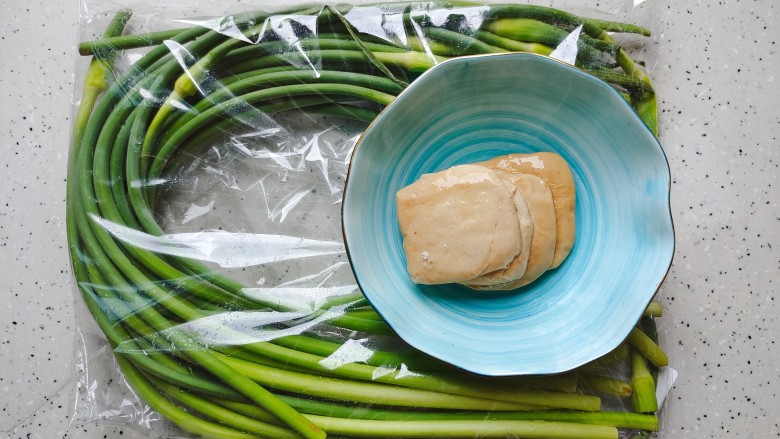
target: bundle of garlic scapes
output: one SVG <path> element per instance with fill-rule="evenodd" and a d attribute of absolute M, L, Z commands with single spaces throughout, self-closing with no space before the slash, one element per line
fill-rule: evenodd
<path fill-rule="evenodd" d="M 638 26 L 579 17 L 561 10 L 526 4 L 480 6 L 485 25 L 472 35 L 458 32 L 465 17 L 453 3 L 408 4 L 396 16 L 410 38 L 391 42 L 360 31 L 355 25 L 390 23 L 381 8 L 369 16 L 351 6 L 304 6 L 281 12 L 250 11 L 182 28 L 124 35 L 131 11 L 120 11 L 100 39 L 79 44 L 79 53 L 95 56 L 88 68 L 74 124 L 67 190 L 68 236 L 74 276 L 83 301 L 104 336 L 124 379 L 144 405 L 144 419 L 152 409 L 190 435 L 227 438 L 420 437 L 457 438 L 487 437 L 618 438 L 619 431 L 658 431 L 654 370 L 668 361 L 655 342 L 653 317 L 660 317 L 660 304 L 648 308 L 645 330 L 636 329 L 620 348 L 594 363 L 562 375 L 494 379 L 474 376 L 436 361 L 404 345 L 358 292 L 330 298 L 304 317 L 250 329 L 279 332 L 274 340 L 251 342 L 236 337 L 223 344 L 207 343 L 187 329 L 189 323 L 246 315 L 261 320 L 292 311 L 276 298 L 255 297 L 241 280 L 194 259 L 134 245 L 115 230 L 161 240 L 167 233 L 159 215 L 161 193 L 217 139 L 245 133 L 247 120 L 296 113 L 369 122 L 419 74 L 448 57 L 523 50 L 548 56 L 575 27 L 583 26 L 576 65 L 617 88 L 654 132 L 656 125 L 656 98 L 649 78 L 611 35 L 618 32 L 649 36 L 649 31 Z M 326 360 L 356 346 L 371 354 L 333 368 Z M 600 366 L 631 369 L 631 382 L 595 374 Z M 302 328 L 292 336 L 279 328 Z M 601 404 L 614 396 L 620 404 Z M 295 60 L 315 60 L 301 67 Z M 322 321 L 322 332 L 310 324 Z M 313 23 L 317 34 L 305 33 Z"/>
<path fill-rule="evenodd" d="M 527 285 L 537 279 L 547 270 L 557 268 L 571 252 L 575 235 L 575 191 L 572 173 L 564 159 L 555 153 L 541 152 L 533 154 L 512 154 L 476 164 L 456 166 L 437 173 L 423 175 L 419 180 L 399 191 L 396 198 L 399 222 L 404 241 L 408 272 L 416 283 L 427 284 L 460 283 L 477 290 L 511 290 Z"/>

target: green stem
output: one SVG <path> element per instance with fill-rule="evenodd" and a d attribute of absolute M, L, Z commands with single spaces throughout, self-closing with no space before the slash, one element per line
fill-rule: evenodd
<path fill-rule="evenodd" d="M 495 438 L 518 437 L 530 439 L 538 438 L 573 439 L 618 439 L 618 431 L 614 427 L 546 421 L 528 421 L 458 420 L 436 421 L 388 421 L 344 419 L 309 415 L 309 419 L 327 431 L 345 435 L 378 438 L 390 437 L 399 438 L 417 438 L 421 437 L 436 438 Z"/>
<path fill-rule="evenodd" d="M 495 47 L 499 47 L 511 51 L 534 53 L 547 56 L 551 54 L 554 48 L 540 43 L 531 43 L 519 41 L 504 37 L 485 31 L 476 31 L 476 37 L 480 40 Z"/>
<path fill-rule="evenodd" d="M 418 437 L 447 438 L 497 437 L 517 436 L 528 438 L 617 438 L 616 428 L 596 423 L 573 423 L 538 419 L 522 420 L 524 413 L 520 413 L 515 416 L 504 416 L 500 419 L 490 418 L 486 419 L 484 414 L 472 419 L 463 416 L 440 419 L 423 418 L 418 420 L 413 414 L 411 419 L 396 419 L 390 420 L 345 418 L 310 414 L 305 416 L 321 428 L 331 434 L 366 437 L 385 437 L 414 438 Z M 174 398 L 203 414 L 235 428 L 262 435 L 267 435 L 272 419 L 269 413 L 250 405 L 227 402 L 222 406 L 185 393 L 163 383 L 159 383 L 163 390 Z M 567 418 L 566 414 L 561 414 L 561 418 Z M 529 417 L 535 415 L 528 413 Z"/>
<path fill-rule="evenodd" d="M 195 27 L 159 31 L 123 36 L 106 36 L 98 40 L 83 42 L 78 45 L 79 55 L 91 55 L 102 52 L 158 46 L 165 41 L 174 39 L 194 30 L 204 34 L 209 29 L 204 27 L 194 26 Z M 252 23 L 261 22 L 274 15 L 297 14 L 303 15 L 315 13 L 320 10 L 316 8 L 294 8 L 269 14 L 265 12 L 252 12 L 237 14 L 231 17 L 233 22 L 240 28 L 246 26 L 246 23 Z"/>
<path fill-rule="evenodd" d="M 409 368 L 416 371 L 429 371 L 433 370 L 442 371 L 452 371 L 453 369 L 434 359 L 426 357 L 411 350 L 403 353 L 379 350 L 374 350 L 370 358 L 366 359 L 366 364 L 379 367 L 390 368 L 396 368 L 405 365 Z M 274 339 L 271 343 L 281 346 L 303 352 L 324 357 L 330 356 L 342 346 L 342 342 L 334 342 L 325 340 L 315 339 L 311 337 L 300 335 L 293 335 Z"/>
<path fill-rule="evenodd" d="M 615 56 L 618 65 L 628 74 L 646 84 L 650 89 L 639 93 L 632 103 L 637 112 L 642 119 L 654 135 L 658 136 L 657 103 L 657 97 L 653 90 L 652 82 L 646 74 L 631 58 L 626 51 L 621 48 Z M 603 29 L 598 36 L 601 40 L 612 43 L 616 42 Z"/>
<path fill-rule="evenodd" d="M 395 77 L 395 76 L 388 68 L 360 39 L 357 35 L 351 23 L 335 8 L 326 5 L 323 11 L 323 14 L 329 14 L 336 16 L 356 44 L 358 45 L 359 49 L 373 66 L 380 70 L 385 76 L 400 86 L 405 88 L 409 84 Z"/>
<path fill-rule="evenodd" d="M 595 391 L 620 397 L 628 397 L 632 395 L 632 386 L 626 382 L 615 378 L 599 375 L 587 373 L 583 373 L 578 376 L 582 384 L 586 387 Z"/>
<path fill-rule="evenodd" d="M 497 5 L 492 7 L 487 15 L 490 19 L 503 18 L 528 18 L 538 20 L 550 24 L 558 26 L 565 26 L 572 28 L 581 25 L 585 25 L 591 29 L 602 29 L 606 31 L 634 33 L 646 36 L 650 36 L 650 31 L 640 26 L 625 23 L 585 18 L 581 18 L 561 10 L 543 6 L 533 5 L 521 5 Z M 471 2 L 471 4 L 478 5 L 479 3 Z"/>
<path fill-rule="evenodd" d="M 337 327 L 363 332 L 370 334 L 377 335 L 394 336 L 395 334 L 389 326 L 383 321 L 379 321 L 367 319 L 363 319 L 351 316 L 343 315 L 329 320 L 328 323 Z"/>
<path fill-rule="evenodd" d="M 638 34 L 644 36 L 650 36 L 651 32 L 646 28 L 632 24 L 610 21 L 595 19 L 588 19 L 586 20 L 607 32 L 630 33 Z"/>
<path fill-rule="evenodd" d="M 161 31 L 99 39 L 80 43 L 78 47 L 79 54 L 83 56 L 106 53 L 104 52 L 155 46 L 178 35 L 188 29 L 174 29 Z"/>
<path fill-rule="evenodd" d="M 117 363 L 125 378 L 133 389 L 149 406 L 179 427 L 184 430 L 198 435 L 228 439 L 256 439 L 255 435 L 248 434 L 225 426 L 203 420 L 189 413 L 172 403 L 156 391 L 141 373 L 131 363 L 120 356 L 116 356 Z"/>
<path fill-rule="evenodd" d="M 632 397 L 632 401 L 636 412 L 643 413 L 649 413 L 657 411 L 658 408 L 656 396 L 655 382 L 648 369 L 644 356 L 633 350 L 631 355 L 632 361 L 632 371 L 631 384 L 634 390 Z"/>
<path fill-rule="evenodd" d="M 134 311 L 132 305 L 123 300 L 117 300 L 114 288 L 107 287 L 108 284 L 97 269 L 90 265 L 85 267 L 79 262 L 78 271 L 86 270 L 90 283 L 80 285 L 87 305 L 94 314 L 99 317 L 96 321 L 114 347 L 116 353 L 120 353 L 140 368 L 162 379 L 179 384 L 186 388 L 199 391 L 205 394 L 233 400 L 242 399 L 236 391 L 213 381 L 196 375 L 182 367 L 169 357 L 155 353 L 149 343 L 145 341 L 143 337 L 133 339 L 124 328 L 123 325 L 111 324 L 105 315 L 106 310 L 113 309 L 114 320 L 119 320 L 116 316 L 127 316 L 122 322 L 140 332 L 150 332 L 149 328 L 142 319 L 130 313 Z"/>
<path fill-rule="evenodd" d="M 463 34 L 445 29 L 433 27 L 424 27 L 423 32 L 426 37 L 443 43 L 449 47 L 457 48 L 456 55 L 478 54 L 485 53 L 502 53 L 506 51 L 502 48 L 493 46 L 468 35 Z"/>
<path fill-rule="evenodd" d="M 662 317 L 663 311 L 663 307 L 661 303 L 655 302 L 651 302 L 643 314 L 644 317 Z"/>
<path fill-rule="evenodd" d="M 387 52 L 375 52 L 376 59 L 386 65 L 400 67 L 410 72 L 423 72 L 444 59 L 440 58 L 431 59 L 427 54 L 410 51 L 405 53 Z M 314 51 L 304 51 L 298 55 L 310 59 L 318 59 L 326 66 L 341 66 L 348 64 L 368 65 L 368 61 L 363 52 L 354 50 L 318 50 Z M 281 55 L 268 55 L 252 59 L 237 59 L 231 54 L 226 57 L 223 64 L 233 73 L 239 73 L 250 70 L 256 70 L 262 68 L 288 65 L 290 61 L 288 57 Z"/>
<path fill-rule="evenodd" d="M 80 105 L 74 121 L 71 157 L 77 156 L 79 151 L 84 132 L 98 97 L 108 86 L 108 82 L 113 62 L 113 56 L 108 56 L 103 59 L 96 58 L 91 61 L 85 77 Z M 116 14 L 107 27 L 103 36 L 105 38 L 110 38 L 121 34 L 132 15 L 132 12 L 128 10 L 122 10 Z M 76 160 L 70 160 L 75 164 Z"/>
<path fill-rule="evenodd" d="M 657 329 L 654 319 L 650 317 L 643 317 L 640 321 L 639 326 L 641 329 L 654 343 L 659 344 Z M 657 385 L 659 370 L 657 366 L 651 364 L 649 367 L 650 373 L 657 387 Z"/>
<path fill-rule="evenodd" d="M 399 93 L 401 89 L 398 85 L 388 79 L 365 74 L 323 70 L 316 73 L 308 71 L 294 71 L 286 70 L 278 71 L 274 68 L 257 71 L 252 71 L 229 77 L 221 82 L 224 86 L 194 104 L 190 110 L 177 119 L 167 128 L 168 134 L 161 137 L 160 143 L 164 144 L 186 124 L 197 116 L 219 104 L 246 93 L 286 85 L 294 85 L 324 83 L 343 84 L 363 87 L 394 95 Z M 158 153 L 155 161 L 162 161 Z"/>
<path fill-rule="evenodd" d="M 493 43 L 497 43 L 498 47 L 489 45 L 484 42 L 470 36 L 438 28 L 424 28 L 426 35 L 441 41 L 452 47 L 458 47 L 462 54 L 499 53 L 525 48 L 530 48 L 536 53 L 547 55 L 552 52 L 551 47 L 549 52 L 545 53 L 544 47 L 548 38 L 525 36 L 523 37 L 533 41 L 533 46 L 528 47 L 526 43 L 519 43 L 513 39 L 505 38 L 487 32 L 477 33 L 482 38 Z M 577 64 L 585 71 L 611 84 L 625 88 L 639 93 L 653 89 L 644 82 L 632 76 L 601 67 L 588 68 L 597 65 L 601 56 L 588 47 L 583 46 L 577 59 L 585 61 Z M 535 22 L 535 25 L 544 25 L 544 23 Z M 512 38 L 521 38 L 516 35 Z"/>
<path fill-rule="evenodd" d="M 313 371 L 328 373 L 346 378 L 374 382 L 378 382 L 413 388 L 501 401 L 580 410 L 595 411 L 599 409 L 600 402 L 598 398 L 590 396 L 528 389 L 502 384 L 476 383 L 471 380 L 455 379 L 439 374 L 416 371 L 412 373 L 399 369 L 385 369 L 363 364 L 353 363 L 344 364 L 334 368 L 324 366 L 325 357 L 305 353 L 264 342 L 242 346 L 245 349 L 285 363 L 307 368 Z"/>
<path fill-rule="evenodd" d="M 475 377 L 468 379 L 455 369 L 433 359 L 420 355 L 416 351 L 398 352 L 375 350 L 373 355 L 364 363 L 369 366 L 375 366 L 379 369 L 372 369 L 359 365 L 355 365 L 359 370 L 355 371 L 343 366 L 333 371 L 321 367 L 321 361 L 338 350 L 344 341 L 334 342 L 301 335 L 274 338 L 271 343 L 291 350 L 286 351 L 273 351 L 256 345 L 254 350 L 284 363 L 303 365 L 322 374 L 368 380 L 376 381 L 375 375 L 388 374 L 387 382 L 391 384 L 399 384 L 395 373 L 389 374 L 393 369 L 410 370 L 419 378 L 428 377 L 432 380 L 428 387 L 411 386 L 418 388 L 444 389 L 449 381 L 462 382 L 470 382 L 475 386 L 474 391 L 478 389 L 487 393 L 485 397 L 492 398 L 490 393 L 494 391 L 498 393 L 511 388 L 535 388 L 559 392 L 574 393 L 577 385 L 577 379 L 572 375 L 517 377 L 483 379 Z M 312 354 L 319 357 L 299 358 L 301 352 Z M 236 354 L 243 349 L 253 349 L 249 346 L 244 348 L 233 348 L 230 352 Z M 448 393 L 458 393 L 451 389 Z"/>
<path fill-rule="evenodd" d="M 469 410 L 498 410 L 509 411 L 516 410 L 537 409 L 536 404 L 532 407 L 527 404 L 489 400 L 481 398 L 448 394 L 423 390 L 399 387 L 385 384 L 363 382 L 306 374 L 278 369 L 234 358 L 220 356 L 221 359 L 241 374 L 250 378 L 265 386 L 283 391 L 345 401 L 354 401 L 364 403 L 397 406 Z"/>
<path fill-rule="evenodd" d="M 266 422 L 262 422 L 244 416 L 233 411 L 164 382 L 150 377 L 155 386 L 164 392 L 173 399 L 193 409 L 202 415 L 209 417 L 222 424 L 243 431 L 265 437 L 271 437 L 281 439 L 297 439 L 300 437 L 292 431 L 269 423 L 274 417 L 268 412 L 270 419 Z"/>
<path fill-rule="evenodd" d="M 213 144 L 213 140 L 224 135 L 234 129 L 240 129 L 245 125 L 242 121 L 251 116 L 256 110 L 262 113 L 275 114 L 293 110 L 304 110 L 310 112 L 333 107 L 332 101 L 328 98 L 311 96 L 302 98 L 292 98 L 271 104 L 259 105 L 244 113 L 238 114 L 234 117 L 222 119 L 214 123 L 202 125 L 177 148 L 171 152 L 171 157 L 156 156 L 155 161 L 161 161 L 160 178 L 166 181 L 177 178 L 174 172 L 185 167 L 194 157 L 202 158 L 202 152 Z M 236 282 L 217 274 L 205 272 L 205 267 L 201 270 L 190 260 L 184 260 L 189 268 L 221 286 L 226 282 Z M 371 120 L 376 116 L 376 112 L 369 109 L 354 108 L 343 110 L 335 110 L 342 115 L 352 114 L 356 117 Z M 148 233 L 159 235 L 164 233 L 156 223 L 144 224 L 144 228 Z M 265 303 L 269 308 L 280 311 L 289 310 L 285 307 L 271 303 Z M 230 286 L 230 291 L 239 293 L 244 289 L 243 285 Z M 149 204 L 154 206 L 155 198 L 150 196 Z"/>
<path fill-rule="evenodd" d="M 422 38 L 415 36 L 409 36 L 407 43 L 410 50 L 423 53 L 429 53 L 436 56 L 447 57 L 457 56 L 459 52 L 459 49 L 447 45 L 439 41 Z"/>
<path fill-rule="evenodd" d="M 451 411 L 409 411 L 380 409 L 369 407 L 357 407 L 329 402 L 318 401 L 310 399 L 284 396 L 284 401 L 303 413 L 339 418 L 396 421 L 423 420 L 429 421 L 434 420 L 442 421 L 451 420 L 527 420 L 569 422 L 582 424 L 610 426 L 614 427 L 657 431 L 659 426 L 657 416 L 627 412 L 586 412 L 562 410 L 528 411 L 519 412 Z M 217 403 L 250 417 L 273 422 L 272 416 L 267 412 L 253 405 L 229 400 L 216 400 Z"/>
<path fill-rule="evenodd" d="M 652 86 L 641 80 L 633 76 L 626 75 L 616 71 L 604 68 L 597 68 L 593 69 L 587 69 L 586 71 L 610 84 L 620 86 L 636 93 L 648 93 L 652 91 Z"/>
<path fill-rule="evenodd" d="M 643 355 L 654 365 L 658 367 L 668 366 L 668 358 L 664 351 L 643 332 L 639 328 L 634 328 L 631 332 L 628 338 L 628 342 Z"/>
<path fill-rule="evenodd" d="M 524 18 L 506 18 L 488 22 L 483 29 L 494 34 L 514 40 L 532 43 L 540 43 L 552 47 L 556 47 L 569 35 L 569 31 L 536 20 Z M 577 42 L 578 50 L 583 51 L 591 51 L 595 50 L 613 54 L 618 52 L 619 46 L 613 41 L 602 41 L 594 39 L 587 35 L 581 35 Z M 596 55 L 591 53 L 590 58 Z"/>
<path fill-rule="evenodd" d="M 157 154 L 158 159 L 151 163 L 148 179 L 158 178 L 165 162 L 158 157 L 168 158 L 179 145 L 188 137 L 194 133 L 202 126 L 218 118 L 223 114 L 245 109 L 247 105 L 251 105 L 278 98 L 312 95 L 319 95 L 348 96 L 375 102 L 386 106 L 393 100 L 394 96 L 367 88 L 344 84 L 313 83 L 309 84 L 288 85 L 258 90 L 220 103 L 197 115 L 186 123 L 163 143 Z"/>

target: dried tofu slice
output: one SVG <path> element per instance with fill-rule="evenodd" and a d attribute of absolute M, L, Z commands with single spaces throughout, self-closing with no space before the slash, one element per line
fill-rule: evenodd
<path fill-rule="evenodd" d="M 397 212 L 409 274 L 414 282 L 424 284 L 438 284 L 464 281 L 492 271 L 505 268 L 521 250 L 521 235 L 513 198 L 515 191 L 513 185 L 506 185 L 495 172 L 479 165 L 461 165 L 433 174 L 425 175 L 396 194 Z"/>
<path fill-rule="evenodd" d="M 558 154 L 547 152 L 541 152 L 530 154 L 512 154 L 500 157 L 478 164 L 494 170 L 502 174 L 517 174 L 522 173 L 535 175 L 543 179 L 551 189 L 556 216 L 556 245 L 553 259 L 549 268 L 556 268 L 565 260 L 573 247 L 575 236 L 575 187 L 572 173 L 566 161 Z"/>
<path fill-rule="evenodd" d="M 508 286 L 512 289 L 527 285 L 537 279 L 551 266 L 554 259 L 557 240 L 557 218 L 551 189 L 544 179 L 532 174 L 519 174 L 511 179 L 516 187 L 524 196 L 528 205 L 534 224 L 530 254 L 526 270 L 523 276 Z"/>
<path fill-rule="evenodd" d="M 519 174 L 509 178 L 524 196 L 530 212 L 534 225 L 529 258 L 525 272 L 520 278 L 507 283 L 493 286 L 492 290 L 512 290 L 527 285 L 540 277 L 551 266 L 556 246 L 556 213 L 554 207 L 552 193 L 546 182 L 541 178 L 531 174 Z"/>
<path fill-rule="evenodd" d="M 520 226 L 522 243 L 522 247 L 521 251 L 509 264 L 506 268 L 487 273 L 463 283 L 471 288 L 483 290 L 488 289 L 492 286 L 500 285 L 517 280 L 525 273 L 531 250 L 534 222 L 526 199 L 519 190 L 514 193 L 514 202 L 517 213 L 517 220 Z M 510 179 L 506 179 L 512 186 L 516 187 Z"/>

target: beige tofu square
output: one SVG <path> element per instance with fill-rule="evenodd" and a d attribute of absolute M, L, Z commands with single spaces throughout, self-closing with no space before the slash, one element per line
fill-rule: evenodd
<path fill-rule="evenodd" d="M 486 273 L 506 268 L 522 249 L 521 232 L 514 200 L 515 187 L 503 181 L 496 172 L 479 165 L 460 165 L 437 173 L 424 175 L 417 181 L 399 191 L 396 196 L 398 221 L 401 229 L 409 274 L 415 283 L 428 284 L 437 284 L 466 281 Z"/>

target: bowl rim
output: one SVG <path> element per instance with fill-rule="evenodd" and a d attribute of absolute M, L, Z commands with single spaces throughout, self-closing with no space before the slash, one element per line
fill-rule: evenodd
<path fill-rule="evenodd" d="M 660 151 L 667 169 L 666 194 L 668 218 L 671 229 L 671 254 L 664 273 L 644 307 L 646 309 L 663 287 L 670 272 L 676 252 L 676 233 L 671 203 L 671 169 L 667 155 L 658 138 L 630 104 L 611 86 L 601 79 L 576 66 L 555 58 L 530 52 L 511 51 L 499 53 L 464 55 L 442 61 L 425 71 L 397 95 L 393 101 L 383 108 L 362 132 L 349 156 L 350 160 L 344 185 L 341 210 L 341 225 L 343 240 L 348 260 L 359 289 L 371 306 L 398 337 L 413 348 L 437 360 L 464 371 L 486 377 L 535 375 L 553 375 L 568 372 L 597 359 L 615 349 L 627 340 L 635 325 L 626 330 L 626 335 L 618 340 L 607 352 L 595 357 L 564 368 L 552 368 L 548 371 L 541 372 L 537 371 L 527 372 L 518 370 L 512 373 L 504 371 L 492 372 L 461 365 L 438 357 L 419 346 L 417 341 L 408 340 L 397 332 L 393 324 L 364 292 L 358 273 L 355 271 L 344 222 L 344 215 L 348 188 L 356 154 L 367 133 L 392 106 L 404 95 L 414 88 L 412 84 L 447 65 L 461 62 L 471 59 L 514 57 L 521 58 L 537 58 L 549 63 L 556 64 L 589 80 L 607 85 L 607 92 L 617 96 L 622 104 L 629 109 L 630 113 L 652 137 L 654 146 Z M 644 315 L 640 314 L 637 323 Z"/>

